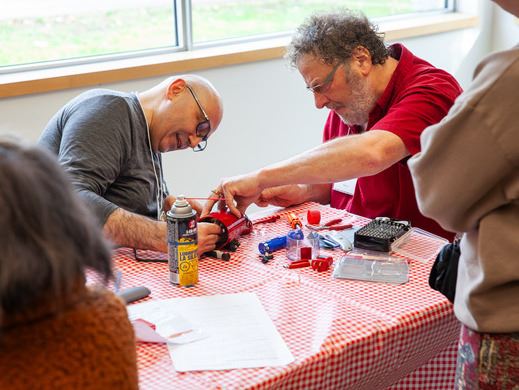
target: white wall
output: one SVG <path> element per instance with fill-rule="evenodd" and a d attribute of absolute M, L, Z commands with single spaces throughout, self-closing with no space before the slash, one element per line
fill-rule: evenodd
<path fill-rule="evenodd" d="M 225 112 L 220 128 L 209 141 L 207 149 L 201 153 L 193 153 L 190 149 L 164 155 L 165 177 L 173 194 L 185 193 L 189 196 L 206 196 L 222 177 L 243 173 L 303 151 L 320 142 L 322 128 L 327 112 L 315 109 L 312 97 L 307 91 L 298 73 L 289 69 L 283 59 L 206 70 L 198 73 L 212 81 L 224 98 Z M 500 14 L 499 34 L 493 33 L 494 9 L 487 0 L 483 0 L 482 28 L 470 29 L 405 40 L 401 41 L 417 55 L 454 74 L 464 86 L 469 82 L 475 65 L 504 34 L 508 37 L 517 36 L 517 21 Z M 14 133 L 29 141 L 36 141 L 47 120 L 67 101 L 82 91 L 82 89 L 70 90 L 12 98 L 0 99 L 0 133 Z M 159 82 L 162 78 L 152 78 L 106 85 L 102 86 L 125 91 L 136 91 L 145 89 Z"/>
<path fill-rule="evenodd" d="M 492 30 L 492 35 L 491 42 L 493 50 L 503 50 L 509 48 L 518 44 L 519 30 L 519 19 L 496 6 L 492 15 L 492 19 L 488 23 L 495 27 Z"/>

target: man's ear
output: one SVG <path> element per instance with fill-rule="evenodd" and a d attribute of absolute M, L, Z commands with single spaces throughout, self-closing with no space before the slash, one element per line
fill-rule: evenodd
<path fill-rule="evenodd" d="M 167 90 L 167 95 L 168 99 L 172 99 L 175 96 L 181 93 L 185 90 L 186 86 L 186 82 L 183 78 L 178 78 L 171 82 Z"/>
<path fill-rule="evenodd" d="M 357 65 L 359 69 L 364 75 L 368 74 L 371 69 L 372 65 L 372 59 L 369 50 L 362 46 L 358 46 L 353 50 L 352 57 L 352 61 Z"/>

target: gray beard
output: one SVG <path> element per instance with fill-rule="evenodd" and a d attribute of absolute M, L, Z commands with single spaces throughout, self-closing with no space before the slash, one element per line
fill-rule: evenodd
<path fill-rule="evenodd" d="M 377 99 L 374 94 L 370 91 L 369 86 L 363 80 L 352 75 L 349 71 L 346 75 L 348 85 L 350 85 L 352 92 L 352 100 L 353 102 L 345 115 L 339 115 L 344 124 L 351 126 L 356 125 L 365 126 L 369 119 L 369 114 L 375 105 Z"/>
<path fill-rule="evenodd" d="M 367 114 L 361 114 L 363 115 L 358 114 L 354 115 L 350 114 L 347 118 L 339 114 L 338 115 L 342 122 L 347 125 L 349 126 L 353 126 L 358 125 L 362 127 L 366 127 L 369 117 L 369 113 Z"/>

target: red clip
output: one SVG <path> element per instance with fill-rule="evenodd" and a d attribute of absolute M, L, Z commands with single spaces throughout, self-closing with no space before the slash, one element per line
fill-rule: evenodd
<path fill-rule="evenodd" d="M 322 272 L 328 270 L 333 263 L 333 261 L 332 257 L 328 257 L 326 258 L 322 258 L 314 259 L 311 261 L 312 269 L 317 271 L 318 272 Z"/>
<path fill-rule="evenodd" d="M 298 261 L 295 261 L 290 263 L 286 268 L 291 269 L 301 268 L 310 266 L 311 265 L 309 261 L 310 260 L 302 260 Z"/>

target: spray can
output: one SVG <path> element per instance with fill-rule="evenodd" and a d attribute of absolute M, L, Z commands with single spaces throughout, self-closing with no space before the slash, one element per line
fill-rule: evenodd
<path fill-rule="evenodd" d="M 196 213 L 191 207 L 183 195 L 179 195 L 171 208 L 167 213 L 168 243 L 168 260 L 170 279 L 171 284 L 178 284 L 182 286 L 190 286 L 198 283 L 198 259 L 197 228 Z"/>

